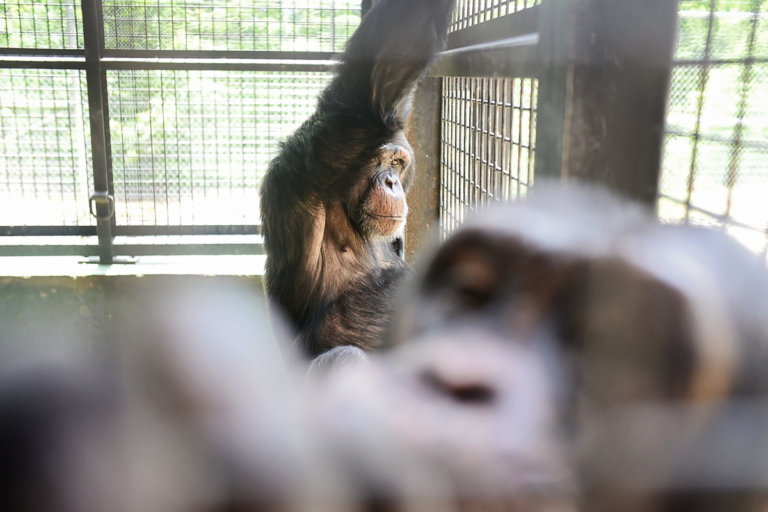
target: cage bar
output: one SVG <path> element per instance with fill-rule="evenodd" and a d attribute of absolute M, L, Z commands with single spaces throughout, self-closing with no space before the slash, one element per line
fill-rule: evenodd
<path fill-rule="evenodd" d="M 0 203 L 3 213 L 3 222 L 12 225 L 91 225 L 87 202 L 92 188 L 88 112 L 85 77 L 83 71 L 69 70 L 38 70 L 0 69 L 0 177 Z"/>
<path fill-rule="evenodd" d="M 506 78 L 502 79 L 482 78 L 448 77 L 443 79 L 441 142 L 440 232 L 444 238 L 462 223 L 467 213 L 489 204 L 523 196 L 533 182 L 533 166 L 535 154 L 537 97 L 538 80 L 527 78 Z"/>
<path fill-rule="evenodd" d="M 245 2 L 221 0 L 172 2 L 167 0 L 160 2 L 153 0 L 136 1 L 104 0 L 105 42 L 107 50 L 145 50 L 220 51 L 235 52 L 244 51 L 339 52 L 360 21 L 360 0 L 341 0 L 308 2 L 301 0 L 258 0 Z"/>
<path fill-rule="evenodd" d="M 450 29 L 454 31 L 462 29 L 487 22 L 494 19 L 532 7 L 541 3 L 541 0 L 459 0 L 454 15 Z"/>
<path fill-rule="evenodd" d="M 138 70 L 108 72 L 112 113 L 112 160 L 114 169 L 117 225 L 138 226 L 154 226 L 224 224 L 259 224 L 259 188 L 263 174 L 277 151 L 277 143 L 292 133 L 314 110 L 316 97 L 330 79 L 329 73 L 297 73 Z"/>

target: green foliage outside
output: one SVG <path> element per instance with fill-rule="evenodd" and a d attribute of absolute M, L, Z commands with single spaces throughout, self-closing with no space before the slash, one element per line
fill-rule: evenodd
<path fill-rule="evenodd" d="M 107 75 L 118 222 L 122 224 L 256 223 L 257 186 L 280 139 L 288 135 L 313 109 L 316 96 L 330 77 L 327 73 L 188 71 L 109 71 Z M 669 106 L 661 188 L 660 215 L 668 219 L 684 219 L 724 226 L 757 250 L 764 249 L 768 222 L 768 0 L 716 0 L 708 56 L 711 65 L 703 66 L 712 4 L 711 0 L 682 0 Z M 91 188 L 89 126 L 84 73 L 76 70 L 1 70 L 0 82 L 0 224 L 90 224 L 86 198 Z M 321 51 L 340 51 L 359 21 L 359 0 L 294 0 L 104 1 L 105 46 L 111 50 Z M 0 43 L 1 47 L 82 49 L 82 19 L 79 0 L 41 2 L 11 1 L 0 4 Z M 687 210 L 679 204 L 689 199 L 695 208 Z"/>
<path fill-rule="evenodd" d="M 712 3 L 715 7 L 715 12 L 746 12 L 751 11 L 755 2 L 752 0 L 716 0 L 713 2 L 710 0 L 680 0 L 680 9 L 687 11 L 710 11 Z"/>
<path fill-rule="evenodd" d="M 143 4 L 137 1 L 134 5 L 108 0 L 104 4 L 106 47 L 120 49 L 206 50 L 341 51 L 346 40 L 359 22 L 360 2 L 293 2 L 238 0 L 195 3 L 190 6 L 180 3 Z"/>
<path fill-rule="evenodd" d="M 768 0 L 719 0 L 715 2 L 714 22 L 707 52 L 710 0 L 690 0 L 680 2 L 678 41 L 668 104 L 667 133 L 661 183 L 660 217 L 671 220 L 687 220 L 723 228 L 756 251 L 765 251 L 768 225 L 768 61 Z M 687 210 L 681 203 L 687 201 L 694 207 Z"/>
<path fill-rule="evenodd" d="M 5 2 L 0 5 L 0 47 L 33 48 L 59 48 L 74 49 L 83 47 L 82 20 L 79 1 L 68 1 L 24 2 Z"/>
<path fill-rule="evenodd" d="M 317 93 L 326 85 L 330 73 L 215 71 L 107 71 L 112 158 L 118 224 L 258 223 L 258 185 L 279 140 L 289 135 L 313 110 Z M 0 209 L 0 224 L 88 224 L 87 197 L 90 187 L 90 148 L 86 90 L 81 71 L 1 69 L 0 74 L 0 177 L 0 203 L 19 205 Z M 339 52 L 360 21 L 360 3 L 356 0 L 238 0 L 131 2 L 104 0 L 105 45 L 108 50 L 213 50 L 233 52 L 242 51 Z M 78 1 L 6 2 L 0 8 L 0 46 L 27 48 L 83 48 L 82 18 Z"/>

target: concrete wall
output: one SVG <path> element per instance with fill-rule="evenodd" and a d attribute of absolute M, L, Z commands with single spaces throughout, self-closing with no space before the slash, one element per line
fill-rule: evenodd
<path fill-rule="evenodd" d="M 55 261 L 40 267 L 43 262 L 30 258 L 14 262 L 0 257 L 0 343 L 5 349 L 17 343 L 41 342 L 47 345 L 73 340 L 100 343 L 109 342 L 113 320 L 123 311 L 136 305 L 131 303 L 169 290 L 187 288 L 191 286 L 236 285 L 251 291 L 258 297 L 263 296 L 261 275 L 236 275 L 242 270 L 214 259 L 206 265 L 192 269 L 183 265 L 168 264 L 160 273 L 156 267 L 139 264 L 122 268 L 87 266 L 57 267 Z M 218 270 L 231 275 L 213 275 Z"/>

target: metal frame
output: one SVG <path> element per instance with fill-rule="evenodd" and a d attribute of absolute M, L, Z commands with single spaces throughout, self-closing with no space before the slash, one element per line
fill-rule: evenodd
<path fill-rule="evenodd" d="M 131 240 L 111 239 L 111 247 L 114 252 L 111 263 L 135 263 L 134 257 L 144 256 L 191 255 L 256 255 L 263 254 L 263 244 L 261 236 L 207 237 L 211 240 L 167 240 L 139 239 L 135 237 Z M 14 238 L 0 246 L 1 256 L 81 256 L 90 259 L 86 262 L 102 264 L 101 248 L 96 241 L 87 240 L 80 244 L 30 244 L 24 239 Z"/>
<path fill-rule="evenodd" d="M 114 189 L 111 165 L 111 155 L 106 71 L 102 64 L 104 49 L 103 24 L 101 0 L 83 0 L 82 4 L 86 70 L 93 165 L 93 173 L 94 191 L 89 200 L 89 206 L 97 221 L 97 232 L 99 248 L 98 252 L 100 264 L 112 264 L 114 255 L 112 230 L 115 226 L 114 207 Z"/>
<path fill-rule="evenodd" d="M 535 170 L 536 175 L 601 183 L 650 207 L 655 205 L 661 164 L 667 95 L 670 80 L 676 29 L 677 3 L 666 0 L 649 0 L 642 2 L 630 0 L 549 0 L 542 5 L 542 50 L 547 72 L 541 76 L 539 94 L 539 128 L 537 146 L 547 148 L 547 152 L 539 152 Z"/>
<path fill-rule="evenodd" d="M 666 0 L 544 0 L 541 4 L 460 29 L 449 35 L 447 48 L 431 68 L 430 77 L 534 78 L 538 80 L 535 174 L 536 179 L 573 179 L 600 183 L 653 207 L 656 200 L 663 144 L 666 100 L 672 66 L 678 3 Z M 440 133 L 422 130 L 416 134 L 418 147 L 433 147 L 440 138 Z M 416 108 L 425 111 L 440 108 L 440 95 L 417 97 Z M 409 222 L 409 233 L 423 233 L 436 221 L 434 217 L 424 220 L 417 218 L 418 227 Z M 439 212 L 439 204 L 430 204 L 423 209 Z M 418 190 L 411 194 L 423 197 Z"/>
<path fill-rule="evenodd" d="M 115 236 L 171 236 L 194 235 L 261 235 L 261 226 L 257 225 L 164 225 L 152 226 L 148 225 L 128 226 L 117 225 L 113 230 Z M 59 236 L 97 236 L 97 226 L 11 226 L 0 228 L 0 236 L 44 236 L 48 235 Z"/>
<path fill-rule="evenodd" d="M 441 77 L 530 77 L 538 79 L 536 147 L 540 148 L 535 161 L 534 176 L 597 181 L 651 204 L 655 201 L 661 156 L 666 95 L 669 80 L 676 19 L 676 3 L 665 0 L 547 0 L 539 5 L 457 30 L 449 35 L 447 48 L 437 60 L 414 103 L 418 126 L 411 134 L 418 154 L 437 156 L 440 141 Z M 98 252 L 101 264 L 111 263 L 115 255 L 131 247 L 114 245 L 114 236 L 122 234 L 229 234 L 228 228 L 220 226 L 118 227 L 110 213 L 113 189 L 111 172 L 108 103 L 105 70 L 138 69 L 325 71 L 333 69 L 336 54 L 325 52 L 289 52 L 146 50 L 108 50 L 104 49 L 102 0 L 82 0 L 85 50 L 27 50 L 5 49 L 0 52 L 0 68 L 85 69 L 88 89 L 94 165 L 94 193 L 91 199 L 97 218 Z M 424 175 L 412 190 L 414 212 L 408 227 L 410 256 L 434 223 L 439 211 L 439 161 L 421 162 Z M 54 235 L 92 233 L 93 228 L 48 227 L 0 227 L 0 233 L 23 236 L 30 233 Z M 49 249 L 67 254 L 80 244 Z M 180 254 L 200 247 L 177 245 Z M 0 254 L 7 254 L 11 245 L 0 246 Z M 258 227 L 243 227 L 242 231 L 258 231 Z"/>
<path fill-rule="evenodd" d="M 197 70 L 309 72 L 318 71 L 332 71 L 336 64 L 336 54 L 325 52 L 223 52 L 169 50 L 165 51 L 115 50 L 102 50 L 99 59 L 101 67 L 106 70 Z M 72 69 L 87 70 L 85 52 L 80 50 L 59 50 L 17 49 L 1 48 L 0 53 L 0 68 L 39 69 Z"/>
<path fill-rule="evenodd" d="M 667 89 L 669 84 L 677 18 L 677 4 L 666 0 L 546 0 L 542 4 L 451 33 L 446 50 L 432 69 L 431 76 L 530 77 L 539 79 L 537 134 L 536 147 L 547 149 L 536 154 L 535 176 L 560 179 L 575 179 L 599 182 L 651 205 L 655 202 L 660 165 Z"/>
<path fill-rule="evenodd" d="M 414 148 L 416 173 L 412 187 L 409 192 L 408 203 L 410 208 L 404 242 L 404 254 L 406 261 L 413 262 L 423 246 L 427 246 L 439 216 L 440 180 L 440 113 L 442 90 L 442 79 L 429 77 L 421 83 L 415 94 L 413 102 L 413 112 L 407 135 Z"/>
<path fill-rule="evenodd" d="M 539 52 L 540 42 L 539 27 L 541 15 L 541 6 L 535 6 L 450 33 L 447 42 L 447 46 L 430 70 L 430 76 L 499 77 L 511 77 L 532 76 L 542 69 Z"/>
<path fill-rule="evenodd" d="M 126 262 L 122 255 L 215 254 L 263 254 L 259 225 L 246 225 L 116 226 L 114 211 L 114 189 L 112 173 L 109 122 L 109 103 L 106 85 L 106 71 L 111 70 L 201 70 L 302 72 L 331 71 L 336 64 L 337 53 L 327 52 L 154 50 L 118 50 L 105 48 L 104 23 L 102 0 L 81 0 L 85 49 L 0 48 L 0 69 L 69 69 L 85 71 L 89 105 L 93 167 L 93 188 L 89 206 L 97 220 L 95 226 L 0 226 L 0 256 L 61 255 L 98 256 L 98 264 L 108 264 Z M 116 237 L 191 236 L 204 235 L 222 238 L 219 242 L 214 239 L 205 242 L 163 241 L 155 244 L 115 242 Z M 40 245 L 29 244 L 19 237 L 95 237 L 99 244 L 57 242 Z M 233 235 L 241 239 L 236 241 L 231 240 Z"/>

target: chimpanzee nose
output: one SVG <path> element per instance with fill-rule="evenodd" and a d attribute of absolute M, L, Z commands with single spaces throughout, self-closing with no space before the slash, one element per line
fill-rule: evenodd
<path fill-rule="evenodd" d="M 383 189 L 390 194 L 395 195 L 402 195 L 403 191 L 401 183 L 396 173 L 389 171 L 380 173 L 378 180 Z"/>

